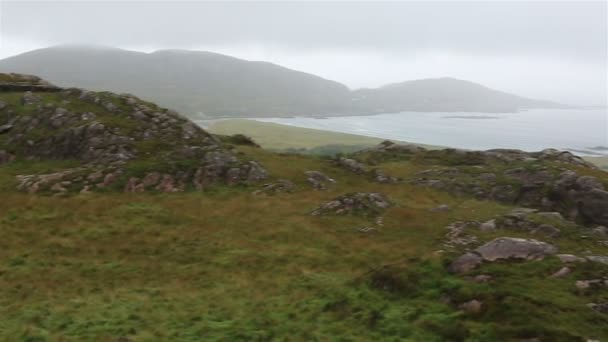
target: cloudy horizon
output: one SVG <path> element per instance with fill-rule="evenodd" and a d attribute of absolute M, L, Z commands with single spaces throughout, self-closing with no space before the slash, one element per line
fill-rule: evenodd
<path fill-rule="evenodd" d="M 0 59 L 43 47 L 67 44 L 88 44 L 109 46 L 145 52 L 163 49 L 181 49 L 211 51 L 249 60 L 267 61 L 343 83 L 352 88 L 374 87 L 413 79 L 451 77 L 473 81 L 492 88 L 524 96 L 582 105 L 606 105 L 607 53 L 606 2 L 465 2 L 335 3 L 181 2 L 54 2 L 0 1 Z M 29 25 L 22 25 L 25 17 Z"/>

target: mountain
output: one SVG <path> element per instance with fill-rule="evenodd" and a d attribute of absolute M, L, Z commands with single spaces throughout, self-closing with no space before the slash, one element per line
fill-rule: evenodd
<path fill-rule="evenodd" d="M 279 116 L 322 114 L 337 112 L 345 112 L 350 90 L 344 85 L 305 73 L 291 70 L 271 63 L 247 61 L 215 53 L 173 50 L 166 50 L 149 53 L 134 52 L 115 48 L 80 46 L 61 46 L 32 51 L 0 61 L 0 70 L 38 75 L 60 86 L 73 86 L 96 90 L 106 90 L 121 93 L 129 93 L 191 115 L 202 113 L 208 117 Z"/>
<path fill-rule="evenodd" d="M 362 89 L 354 91 L 353 101 L 356 103 L 355 107 L 360 108 L 363 112 L 382 113 L 408 111 L 468 112 L 515 112 L 522 109 L 543 108 L 559 108 L 564 106 L 550 101 L 534 100 L 491 89 L 473 82 L 449 78 L 438 78 L 409 81 L 389 85 L 374 89 Z"/>
<path fill-rule="evenodd" d="M 451 149 L 430 150 L 417 146 L 386 141 L 362 151 L 331 157 L 267 151 L 245 136 L 213 136 L 179 114 L 133 96 L 58 87 L 33 76 L 0 74 L 0 293 L 0 341 L 205 341 L 333 340 L 366 341 L 608 341 L 608 244 L 608 174 L 570 153 L 551 149 L 532 153 L 515 150 L 466 151 Z"/>
<path fill-rule="evenodd" d="M 179 50 L 163 50 L 150 53 L 136 52 L 114 48 L 94 46 L 60 46 L 36 50 L 5 59 L 0 61 L 0 72 L 14 72 L 38 75 L 60 86 L 70 86 L 132 94 L 197 118 L 364 115 L 377 113 L 408 111 L 451 111 L 512 112 L 520 109 L 544 107 L 554 108 L 560 106 L 555 103 L 533 100 L 493 90 L 471 82 L 445 78 L 413 81 L 390 85 L 375 89 L 349 90 L 345 85 L 313 75 L 288 69 L 271 63 L 242 60 L 217 53 Z"/>

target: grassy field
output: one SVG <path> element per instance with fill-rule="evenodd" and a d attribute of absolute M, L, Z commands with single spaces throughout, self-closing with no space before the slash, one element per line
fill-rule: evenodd
<path fill-rule="evenodd" d="M 540 336 L 543 341 L 571 341 L 608 338 L 608 318 L 587 308 L 584 304 L 607 295 L 576 291 L 573 280 L 585 277 L 591 266 L 577 267 L 572 275 L 557 280 L 547 277 L 562 265 L 554 258 L 528 263 L 495 263 L 471 274 L 490 274 L 497 279 L 484 285 L 446 273 L 445 265 L 454 255 L 441 249 L 446 224 L 459 220 L 485 220 L 512 209 L 492 202 L 474 200 L 411 185 L 378 184 L 339 168 L 320 157 L 277 154 L 254 148 L 238 147 L 241 154 L 258 160 L 269 169 L 273 178 L 288 178 L 296 183 L 296 192 L 267 196 L 252 195 L 252 189 L 220 187 L 205 193 L 155 194 L 91 194 L 60 197 L 32 196 L 9 190 L 19 166 L 0 169 L 3 192 L 0 204 L 0 339 L 8 341 L 119 341 L 250 341 L 254 340 L 321 341 L 409 340 L 414 341 L 511 341 Z M 373 224 L 373 218 L 346 216 L 310 217 L 309 212 L 322 202 L 351 191 L 371 191 L 385 193 L 398 205 L 384 214 L 384 226 L 372 233 L 361 233 L 357 229 Z M 313 191 L 305 181 L 304 170 L 320 170 L 339 182 L 327 192 Z M 401 281 L 397 287 L 387 291 L 370 281 L 370 272 L 384 265 Z M 392 162 L 381 165 L 394 176 L 407 177 L 429 166 L 410 162 Z M 555 239 L 562 252 L 580 253 L 589 248 L 595 253 L 608 253 L 608 248 L 589 243 L 573 244 L 567 239 Z M 464 313 L 457 304 L 474 298 L 482 299 L 486 306 L 481 314 Z M 429 209 L 447 203 L 453 210 L 430 214 Z"/>
<path fill-rule="evenodd" d="M 584 157 L 584 159 L 592 163 L 593 163 L 604 170 L 608 170 L 608 157 Z"/>
<path fill-rule="evenodd" d="M 295 152 L 303 152 L 313 154 L 325 155 L 339 153 L 348 153 L 376 145 L 386 139 L 376 138 L 358 135 L 289 126 L 279 124 L 240 119 L 215 121 L 208 127 L 209 131 L 216 134 L 225 135 L 243 134 L 254 139 L 261 147 L 271 150 L 289 150 Z M 603 169 L 608 171 L 608 157 L 585 157 L 585 159 Z M 438 148 L 437 146 L 418 144 L 428 149 Z"/>
<path fill-rule="evenodd" d="M 327 146 L 363 148 L 377 145 L 385 139 L 313 129 L 303 128 L 259 121 L 239 119 L 232 119 L 213 122 L 208 129 L 212 133 L 224 135 L 243 134 L 252 138 L 265 149 L 279 150 L 296 149 L 311 149 L 327 147 Z"/>

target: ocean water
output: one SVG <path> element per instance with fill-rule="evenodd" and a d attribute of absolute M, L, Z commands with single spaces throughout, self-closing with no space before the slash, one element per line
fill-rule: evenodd
<path fill-rule="evenodd" d="M 608 111 L 604 109 L 536 109 L 514 113 L 485 113 L 407 112 L 369 116 L 334 117 L 320 119 L 303 117 L 285 118 L 265 118 L 256 120 L 293 126 L 356 134 L 409 142 L 458 148 L 481 150 L 499 148 L 511 148 L 529 151 L 537 151 L 547 148 L 569 150 L 581 155 L 608 155 Z"/>

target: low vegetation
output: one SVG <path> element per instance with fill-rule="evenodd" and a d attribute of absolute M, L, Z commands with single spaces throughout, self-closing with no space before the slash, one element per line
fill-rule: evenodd
<path fill-rule="evenodd" d="M 544 214 L 539 204 L 528 197 L 532 211 L 516 211 L 525 201 L 465 191 L 473 185 L 489 190 L 506 184 L 519 185 L 509 169 L 534 178 L 537 170 L 549 171 L 554 189 L 537 188 L 541 196 L 560 189 L 566 170 L 573 170 L 581 187 L 597 195 L 608 182 L 608 175 L 573 156 L 550 151 L 535 155 L 505 153 L 460 153 L 452 150 L 428 151 L 415 146 L 386 144 L 342 159 L 265 150 L 264 142 L 247 138 L 251 132 L 242 132 L 245 136 L 223 138 L 222 148 L 241 160 L 253 160 L 268 173 L 254 182 L 217 182 L 200 190 L 187 186 L 166 192 L 158 188 L 137 192 L 123 186 L 82 192 L 72 189 L 29 194 L 17 189 L 19 175 L 48 174 L 81 166 L 83 160 L 31 158 L 19 153 L 0 166 L 0 339 L 10 341 L 150 341 L 353 340 L 472 341 L 580 341 L 608 339 L 608 315 L 602 307 L 608 300 L 608 267 L 600 260 L 608 255 L 607 230 L 597 226 L 604 216 L 578 216 L 567 206 L 559 213 Z M 507 258 L 481 264 L 463 273 L 451 272 L 454 260 L 486 243 L 502 237 L 542 240 L 579 261 L 564 262 L 551 253 L 535 260 Z M 124 172 L 131 177 L 140 177 L 161 166 L 147 157 L 128 160 Z M 157 146 L 135 145 L 136 154 L 153 153 Z M 332 179 L 321 186 L 311 186 L 311 174 L 304 171 L 318 171 L 316 181 Z M 497 223 L 491 230 L 480 227 L 493 220 Z M 311 215 L 320 205 L 331 210 Z M 174 163 L 170 167 L 189 169 L 189 165 Z M 537 229 L 541 225 L 552 225 L 554 231 Z M 362 197 L 360 207 L 350 199 Z M 554 276 L 566 266 L 566 275 Z M 498 175 L 490 181 L 489 172 Z"/>

